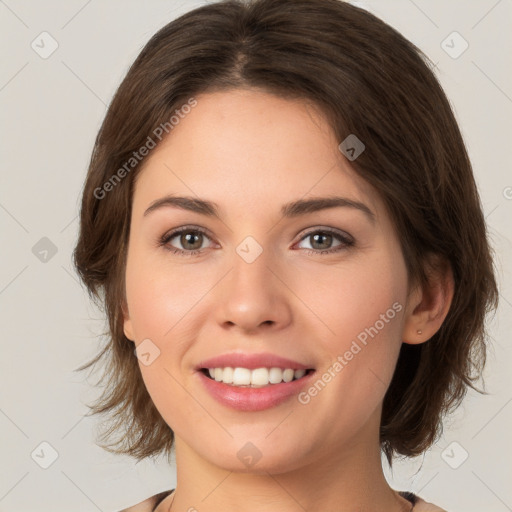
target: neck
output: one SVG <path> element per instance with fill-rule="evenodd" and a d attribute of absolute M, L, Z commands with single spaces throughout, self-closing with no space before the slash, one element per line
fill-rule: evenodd
<path fill-rule="evenodd" d="M 368 444 L 368 440 L 355 440 L 347 447 L 329 451 L 314 458 L 306 465 L 286 471 L 267 470 L 242 473 L 224 469 L 203 458 L 182 439 L 177 436 L 175 445 L 177 470 L 177 486 L 172 500 L 167 502 L 165 510 L 173 511 L 184 510 L 207 512 L 215 512 L 221 510 L 243 510 L 247 512 L 295 512 L 299 511 L 318 512 L 327 510 L 346 511 L 359 510 L 381 512 L 409 512 L 411 504 L 399 496 L 387 483 L 382 470 L 380 449 L 377 438 L 373 444 Z"/>

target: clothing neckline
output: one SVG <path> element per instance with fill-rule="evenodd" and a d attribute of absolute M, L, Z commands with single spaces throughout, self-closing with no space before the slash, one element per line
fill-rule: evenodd
<path fill-rule="evenodd" d="M 171 489 L 170 491 L 165 491 L 160 493 L 155 496 L 156 500 L 155 505 L 152 512 L 155 512 L 159 504 L 166 498 L 173 493 L 175 489 Z M 398 491 L 398 494 L 402 497 L 407 500 L 413 505 L 417 504 L 418 498 L 414 493 L 405 491 Z"/>
<path fill-rule="evenodd" d="M 417 503 L 418 499 L 418 498 L 414 493 L 405 491 L 398 491 L 398 493 L 399 495 L 407 500 L 414 505 Z"/>

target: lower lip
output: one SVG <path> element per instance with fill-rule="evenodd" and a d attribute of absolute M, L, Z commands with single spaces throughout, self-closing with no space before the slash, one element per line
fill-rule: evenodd
<path fill-rule="evenodd" d="M 218 401 L 225 406 L 241 411 L 259 411 L 271 408 L 279 405 L 294 396 L 298 395 L 302 388 L 308 385 L 315 372 L 313 371 L 301 378 L 287 383 L 273 384 L 260 388 L 242 387 L 232 386 L 209 378 L 200 371 L 197 372 L 207 391 Z"/>

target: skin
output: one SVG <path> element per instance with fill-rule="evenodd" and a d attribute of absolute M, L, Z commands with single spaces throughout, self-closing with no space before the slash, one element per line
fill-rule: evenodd
<path fill-rule="evenodd" d="M 195 509 L 202 512 L 227 510 L 278 512 L 349 510 L 396 512 L 409 510 L 411 505 L 388 486 L 382 471 L 378 434 L 383 399 L 395 367 L 401 343 L 424 343 L 438 330 L 447 313 L 453 293 L 453 280 L 449 271 L 433 275 L 429 287 L 413 287 L 409 281 L 398 238 L 379 194 L 351 169 L 323 115 L 313 105 L 297 100 L 286 100 L 255 89 L 241 89 L 198 95 L 198 104 L 149 155 L 137 180 L 134 193 L 126 273 L 125 335 L 137 345 L 149 338 L 161 353 L 148 367 L 139 362 L 144 381 L 156 407 L 176 435 L 177 491 L 158 507 L 158 511 Z M 305 406 L 294 397 L 275 407 L 260 412 L 241 412 L 220 404 L 205 391 L 194 367 L 203 359 L 233 351 L 270 352 L 307 364 L 321 374 L 349 349 L 358 334 L 374 324 L 396 302 L 403 307 L 353 359 Z M 338 195 L 364 203 L 375 214 L 374 222 L 355 208 L 337 207 L 283 219 L 280 206 L 297 199 Z M 143 214 L 154 201 L 168 194 L 197 197 L 218 203 L 221 220 L 169 206 Z M 178 234 L 163 247 L 157 241 L 169 231 L 186 225 L 207 230 L 209 234 L 197 241 L 201 253 L 191 256 L 172 253 L 169 249 L 192 250 Z M 333 253 L 320 255 L 320 251 L 341 246 L 338 239 L 317 242 L 306 234 L 322 233 L 323 227 L 349 234 L 356 242 Z M 264 251 L 250 264 L 237 254 L 236 247 L 251 235 Z M 250 440 L 262 454 L 257 464 L 249 468 L 240 461 L 236 453 Z"/>

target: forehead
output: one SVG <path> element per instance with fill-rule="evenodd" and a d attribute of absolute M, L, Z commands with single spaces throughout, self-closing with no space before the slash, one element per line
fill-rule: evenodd
<path fill-rule="evenodd" d="M 382 207 L 379 197 L 375 190 L 352 169 L 348 161 L 338 149 L 339 142 L 319 109 L 303 100 L 284 99 L 263 91 L 251 89 L 235 90 L 203 94 L 196 97 L 197 105 L 176 124 L 170 133 L 147 157 L 137 179 L 134 207 L 141 207 L 165 193 L 177 193 L 208 198 L 220 204 L 228 203 L 240 210 L 246 208 L 259 209 L 263 207 L 274 208 L 286 202 L 308 196 L 340 195 L 374 205 L 374 211 Z"/>

